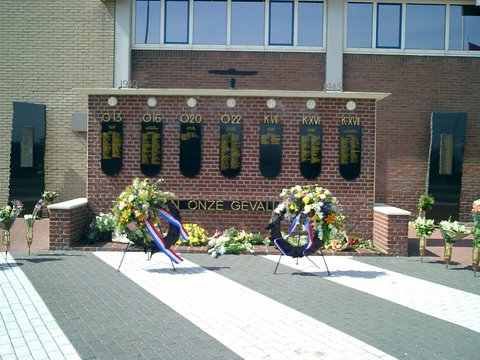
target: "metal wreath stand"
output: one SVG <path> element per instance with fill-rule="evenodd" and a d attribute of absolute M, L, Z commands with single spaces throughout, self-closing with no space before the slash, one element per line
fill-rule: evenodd
<path fill-rule="evenodd" d="M 143 238 L 136 238 L 134 241 L 130 240 L 125 248 L 121 261 L 117 270 L 119 271 L 125 257 L 125 255 L 128 250 L 131 243 L 133 243 L 144 248 L 144 251 L 147 255 L 148 260 L 150 260 L 153 254 L 160 251 L 160 250 L 153 241 L 148 242 L 150 243 L 145 243 Z M 180 234 L 180 229 L 176 226 L 169 222 L 168 234 L 163 238 L 167 249 L 169 249 L 172 245 L 176 243 L 179 238 Z M 181 216 L 179 211 L 175 204 L 171 201 L 167 201 L 166 205 L 169 211 L 175 219 L 181 222 Z M 176 270 L 173 260 L 170 258 L 171 263 L 173 270 Z M 158 223 L 156 225 L 160 233 L 162 233 L 162 229 L 160 227 Z"/>
<path fill-rule="evenodd" d="M 284 204 L 283 202 L 273 211 L 271 220 L 265 229 L 270 229 L 270 239 L 280 251 L 281 253 L 275 268 L 274 273 L 275 275 L 281 260 L 282 256 L 289 256 L 297 259 L 297 265 L 298 263 L 298 258 L 305 257 L 316 267 L 321 270 L 317 264 L 310 259 L 308 255 L 312 254 L 319 251 L 323 259 L 328 276 L 331 275 L 326 262 L 322 249 L 324 241 L 319 239 L 317 232 L 314 232 L 313 242 L 313 246 L 306 248 L 307 245 L 295 246 L 290 243 L 283 238 L 281 232 L 281 223 L 286 212 Z M 300 235 L 299 233 L 298 236 L 298 243 Z"/>

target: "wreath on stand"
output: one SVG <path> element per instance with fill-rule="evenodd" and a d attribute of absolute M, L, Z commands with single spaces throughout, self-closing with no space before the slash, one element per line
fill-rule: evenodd
<path fill-rule="evenodd" d="M 345 236 L 343 222 L 345 218 L 341 213 L 339 204 L 336 198 L 332 196 L 330 191 L 315 184 L 316 185 L 297 185 L 288 189 L 284 189 L 280 195 L 283 201 L 279 204 L 272 214 L 272 218 L 266 229 L 270 229 L 270 239 L 276 246 L 280 250 L 282 254 L 296 258 L 310 255 L 316 252 L 323 246 L 330 243 L 332 239 Z M 307 240 L 305 244 L 300 245 L 297 238 L 297 245 L 289 239 L 294 233 L 298 226 L 302 226 L 300 230 L 307 233 Z M 285 219 L 290 220 L 291 224 L 287 235 L 283 236 L 281 230 L 281 222 Z"/>
<path fill-rule="evenodd" d="M 188 235 L 181 222 L 180 212 L 172 200 L 175 198 L 175 193 L 161 190 L 159 185 L 164 181 L 161 179 L 155 180 L 146 178 L 142 180 L 136 178 L 114 201 L 114 205 L 112 212 L 116 220 L 118 233 L 125 234 L 129 241 L 139 246 L 142 246 L 145 252 L 150 254 L 150 258 L 156 252 L 161 251 L 167 255 L 173 262 L 177 263 L 184 260 L 170 247 L 178 240 L 180 236 L 188 241 Z M 168 223 L 168 232 L 164 235 L 160 226 L 160 219 L 165 219 Z"/>

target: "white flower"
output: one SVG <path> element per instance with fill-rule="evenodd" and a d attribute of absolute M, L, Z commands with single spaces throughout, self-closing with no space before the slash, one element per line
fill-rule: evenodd
<path fill-rule="evenodd" d="M 128 198 L 129 203 L 130 202 L 133 202 L 135 199 L 135 195 L 134 194 L 130 194 Z"/>
<path fill-rule="evenodd" d="M 118 208 L 119 208 L 120 211 L 123 211 L 125 209 L 126 205 L 124 201 L 120 201 L 119 204 Z"/>

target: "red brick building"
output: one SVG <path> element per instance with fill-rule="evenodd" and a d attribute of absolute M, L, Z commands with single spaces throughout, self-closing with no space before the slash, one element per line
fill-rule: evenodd
<path fill-rule="evenodd" d="M 172 190 L 183 203 L 182 214 L 186 221 L 198 223 L 210 230 L 235 226 L 250 231 L 263 231 L 272 211 L 268 202 L 277 201 L 281 189 L 298 184 L 317 183 L 331 190 L 343 206 L 349 232 L 370 238 L 372 234 L 374 203 L 383 203 L 416 213 L 416 203 L 421 193 L 434 191 L 438 202 L 431 216 L 459 218 L 469 222 L 471 202 L 480 197 L 480 56 L 475 45 L 480 43 L 480 12 L 474 1 L 439 1 L 426 4 L 415 1 L 378 2 L 332 1 L 218 1 L 220 8 L 209 8 L 208 2 L 136 1 L 116 1 L 115 83 L 113 87 L 82 90 L 89 94 L 87 199 L 94 214 L 106 210 L 112 201 L 133 178 L 146 176 L 141 169 L 141 123 L 157 119 L 161 125 L 161 170 L 154 176 L 165 179 L 165 189 Z M 301 142 L 300 126 L 312 119 L 322 129 L 321 172 L 309 180 L 300 172 Z M 222 156 L 220 137 L 222 123 L 233 123 L 233 118 L 241 123 L 241 168 L 236 176 L 223 176 L 220 165 Z M 261 124 L 281 124 L 281 152 L 280 171 L 273 176 L 263 176 L 261 168 Z M 361 165 L 358 176 L 346 179 L 339 171 L 342 160 L 340 127 L 347 124 L 361 127 L 360 161 L 352 165 Z M 201 124 L 201 162 L 199 171 L 192 175 L 181 172 L 182 123 Z M 115 123 L 122 122 L 121 168 L 109 175 L 102 171 L 102 123 Z M 249 6 L 263 18 L 263 38 L 236 38 L 243 28 L 237 23 Z M 207 11 L 224 14 L 227 28 L 224 38 L 208 37 L 220 25 L 211 23 L 211 32 L 200 27 L 208 23 Z M 450 128 L 435 131 L 436 116 L 446 116 Z M 174 20 L 165 9 L 177 10 L 180 15 Z M 321 22 L 318 33 L 304 31 Z M 433 147 L 435 136 L 441 138 L 440 150 Z M 308 16 L 310 10 L 318 11 L 318 18 Z M 458 33 L 458 23 L 462 24 L 462 33 Z M 186 27 L 173 27 L 172 22 Z"/>

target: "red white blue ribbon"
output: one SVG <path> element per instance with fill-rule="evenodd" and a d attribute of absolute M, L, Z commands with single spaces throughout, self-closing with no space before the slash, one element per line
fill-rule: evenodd
<path fill-rule="evenodd" d="M 144 222 L 147 230 L 149 234 L 153 241 L 161 251 L 167 255 L 173 262 L 177 264 L 184 260 L 172 249 L 168 248 L 163 237 L 154 224 L 150 219 L 146 219 Z"/>
<path fill-rule="evenodd" d="M 313 247 L 314 243 L 314 236 L 313 225 L 312 225 L 307 216 L 307 218 L 305 221 L 305 225 L 307 230 L 307 234 L 308 240 L 303 252 L 304 256 L 306 251 Z"/>
<path fill-rule="evenodd" d="M 188 240 L 189 236 L 187 232 L 180 221 L 175 218 L 172 214 L 164 209 L 159 209 L 157 210 L 161 217 L 162 217 L 167 221 L 178 228 L 180 232 L 181 237 L 186 241 Z"/>
<path fill-rule="evenodd" d="M 298 224 L 300 219 L 301 213 L 298 213 L 296 217 L 293 220 L 288 233 L 287 238 L 294 232 Z"/>

